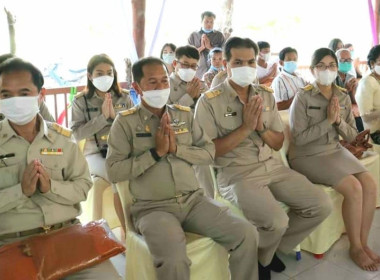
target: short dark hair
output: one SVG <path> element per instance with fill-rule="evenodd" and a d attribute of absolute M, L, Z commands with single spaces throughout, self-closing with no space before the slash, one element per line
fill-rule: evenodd
<path fill-rule="evenodd" d="M 372 68 L 370 61 L 371 62 L 376 62 L 377 58 L 379 58 L 380 54 L 380 45 L 375 45 L 375 46 L 371 48 L 368 54 L 367 59 L 367 63 L 370 68 L 371 70 Z"/>
<path fill-rule="evenodd" d="M 0 64 L 6 60 L 10 58 L 14 58 L 16 56 L 10 53 L 7 53 L 5 54 L 0 55 Z"/>
<path fill-rule="evenodd" d="M 198 60 L 200 59 L 199 51 L 195 47 L 190 45 L 185 45 L 187 46 L 183 46 L 176 48 L 175 52 L 175 56 L 178 61 L 182 56 L 187 56 L 185 57 L 192 58 Z"/>
<path fill-rule="evenodd" d="M 170 43 L 165 43 L 167 44 L 164 44 L 160 52 L 160 58 L 163 59 L 163 52 L 166 47 L 170 47 L 173 52 L 176 50 L 176 46 L 174 44 Z"/>
<path fill-rule="evenodd" d="M 289 47 L 285 47 L 287 48 L 282 49 L 279 54 L 279 59 L 282 61 L 284 61 L 285 57 L 287 53 L 291 53 L 293 52 L 297 54 L 298 57 L 298 55 L 297 50 L 293 48 Z"/>
<path fill-rule="evenodd" d="M 339 43 L 342 43 L 343 46 L 343 44 L 342 40 L 339 39 L 339 38 L 335 38 L 331 40 L 328 46 L 328 48 L 329 48 L 335 52 L 337 51 L 337 47 Z"/>
<path fill-rule="evenodd" d="M 152 57 L 148 57 L 140 59 L 136 62 L 133 64 L 132 69 L 133 78 L 135 82 L 140 83 L 141 79 L 144 77 L 143 68 L 144 66 L 149 65 L 163 65 L 168 73 L 166 65 L 161 59 L 154 57 L 150 56 Z"/>
<path fill-rule="evenodd" d="M 226 42 L 224 46 L 224 55 L 226 60 L 229 61 L 231 58 L 231 49 L 234 48 L 251 48 L 253 49 L 255 53 L 255 57 L 257 56 L 258 52 L 258 47 L 255 42 L 248 38 L 234 37 L 230 37 Z"/>
<path fill-rule="evenodd" d="M 216 16 L 213 12 L 209 11 L 206 11 L 202 13 L 201 16 L 201 21 L 203 21 L 204 17 L 213 17 L 215 20 Z"/>
<path fill-rule="evenodd" d="M 270 44 L 268 42 L 264 41 L 258 41 L 257 44 L 259 48 L 259 50 L 261 50 L 265 48 L 270 48 Z"/>
<path fill-rule="evenodd" d="M 37 87 L 39 93 L 44 83 L 44 79 L 42 74 L 40 70 L 31 63 L 21 59 L 21 58 L 14 57 L 6 60 L 2 63 L 0 65 L 0 76 L 4 73 L 9 73 L 19 71 L 26 71 L 30 73 L 32 77 L 33 84 Z"/>
<path fill-rule="evenodd" d="M 327 48 L 319 48 L 313 53 L 310 67 L 313 68 L 321 61 L 324 57 L 329 55 L 329 56 L 333 57 L 337 65 L 339 63 L 335 54 L 331 49 Z"/>
<path fill-rule="evenodd" d="M 351 43 L 346 43 L 345 45 L 344 43 L 344 48 L 349 49 L 347 48 L 353 47 L 353 44 Z"/>
<path fill-rule="evenodd" d="M 221 53 L 223 52 L 222 48 L 216 47 L 212 49 L 211 49 L 208 55 L 208 58 L 211 59 L 214 54 Z"/>

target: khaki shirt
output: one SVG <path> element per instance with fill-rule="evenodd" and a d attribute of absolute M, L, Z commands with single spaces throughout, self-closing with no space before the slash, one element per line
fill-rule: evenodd
<path fill-rule="evenodd" d="M 212 139 L 221 138 L 231 133 L 242 125 L 243 108 L 243 104 L 235 90 L 231 86 L 227 78 L 224 82 L 203 95 L 198 102 L 195 114 L 195 122 L 204 129 L 208 136 Z M 266 145 L 257 132 L 253 132 L 247 138 L 231 151 L 215 159 L 215 166 L 218 168 L 237 166 L 245 166 L 265 161 L 272 157 L 272 149 Z M 249 99 L 255 95 L 260 95 L 263 99 L 263 106 L 262 119 L 266 127 L 277 132 L 283 132 L 283 127 L 282 122 L 272 93 L 270 88 L 263 86 L 251 84 L 250 88 Z"/>
<path fill-rule="evenodd" d="M 99 145 L 101 147 L 106 144 L 108 136 L 113 120 L 111 119 L 106 119 L 102 113 L 102 106 L 104 99 L 100 98 L 96 93 L 90 98 L 87 99 L 88 109 L 88 113 L 87 111 L 85 99 L 85 93 L 83 92 L 77 94 L 72 105 L 72 120 L 69 127 L 73 130 L 74 137 L 78 141 L 83 139 L 87 139 L 85 144 L 84 151 L 85 155 L 93 154 L 99 152 L 99 148 L 97 147 L 94 135 L 96 134 Z M 120 111 L 133 107 L 133 104 L 130 98 L 128 91 L 124 90 L 123 89 L 121 97 L 116 96 L 116 94 L 112 93 L 112 101 L 114 105 L 114 109 L 116 114 Z M 89 112 L 90 118 L 89 118 L 88 114 Z"/>
<path fill-rule="evenodd" d="M 156 162 L 149 150 L 155 147 L 155 135 L 161 120 L 140 104 L 135 107 L 124 112 L 120 112 L 112 126 L 108 142 L 109 148 L 106 161 L 106 166 L 109 177 L 113 183 L 129 180 L 131 193 L 136 199 L 147 200 L 160 200 L 172 198 L 177 195 L 198 189 L 199 187 L 192 165 L 208 165 L 213 162 L 215 151 L 214 143 L 204 134 L 202 130 L 193 123 L 193 115 L 189 107 L 174 105 L 167 105 L 166 109 L 171 117 L 172 127 L 176 135 L 177 150 L 175 155 L 171 154 L 166 155 Z M 199 138 L 194 138 L 193 131 L 198 131 Z M 195 141 L 199 146 L 194 146 Z"/>
<path fill-rule="evenodd" d="M 224 70 L 220 72 L 213 78 L 210 88 L 211 89 L 212 89 L 225 81 L 228 77 L 227 70 Z"/>
<path fill-rule="evenodd" d="M 179 77 L 174 71 L 170 76 L 170 95 L 167 103 L 170 104 L 177 104 L 185 106 L 188 106 L 193 108 L 195 105 L 195 101 L 187 92 L 187 83 L 179 78 Z M 206 92 L 208 88 L 206 84 L 202 81 L 201 80 L 202 85 L 201 85 L 200 93 Z"/>
<path fill-rule="evenodd" d="M 340 108 L 341 122 L 338 126 L 330 124 L 327 118 L 327 109 L 329 102 L 321 93 L 315 81 L 313 84 L 305 87 L 298 92 L 290 108 L 290 126 L 292 137 L 292 141 L 289 153 L 289 158 L 292 159 L 296 157 L 314 155 L 323 152 L 327 152 L 336 148 L 340 136 L 346 141 L 351 142 L 355 139 L 357 132 L 354 118 L 351 111 L 351 102 L 349 96 L 345 93 L 345 89 L 333 85 L 333 94 L 337 96 L 339 100 Z"/>
<path fill-rule="evenodd" d="M 51 122 L 56 122 L 54 117 L 51 114 L 47 107 L 45 102 L 42 102 L 39 107 L 39 113 L 42 117 L 45 120 Z M 4 119 L 5 118 L 3 114 L 0 113 L 0 121 Z"/>
<path fill-rule="evenodd" d="M 194 32 L 189 36 L 188 41 L 189 44 L 194 46 L 198 49 L 201 45 L 201 38 L 203 34 L 206 34 L 210 41 L 212 48 L 218 47 L 221 48 L 223 47 L 225 41 L 224 36 L 220 31 L 215 30 L 210 33 L 204 33 L 201 28 L 201 30 Z M 197 72 L 196 76 L 201 79 L 204 73 L 209 69 L 210 65 L 210 63 L 208 59 L 208 55 L 210 51 L 211 50 L 205 49 L 200 53 L 199 68 L 198 67 Z"/>
<path fill-rule="evenodd" d="M 363 122 L 365 129 L 370 129 L 372 133 L 380 129 L 380 82 L 376 78 L 371 75 L 367 75 L 359 81 L 358 86 L 355 97 Z"/>
<path fill-rule="evenodd" d="M 91 179 L 86 161 L 78 147 L 71 138 L 71 132 L 56 124 L 46 122 L 38 115 L 40 122 L 40 130 L 32 143 L 17 135 L 10 125 L 7 119 L 0 122 L 0 156 L 13 153 L 14 157 L 9 157 L 0 161 L 0 234 L 17 232 L 55 224 L 75 218 L 81 213 L 80 202 L 86 200 L 87 194 L 92 184 Z M 30 198 L 23 194 L 21 186 L 22 177 L 27 164 L 38 158 L 44 166 L 51 179 L 51 190 L 46 193 L 41 193 L 37 190 Z"/>

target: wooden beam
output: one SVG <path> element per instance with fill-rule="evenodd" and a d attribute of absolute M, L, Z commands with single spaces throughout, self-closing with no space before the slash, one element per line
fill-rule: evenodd
<path fill-rule="evenodd" d="M 138 57 L 140 58 L 144 57 L 145 45 L 145 16 L 146 0 L 131 0 L 132 4 L 133 29 L 133 36 L 135 44 Z"/>

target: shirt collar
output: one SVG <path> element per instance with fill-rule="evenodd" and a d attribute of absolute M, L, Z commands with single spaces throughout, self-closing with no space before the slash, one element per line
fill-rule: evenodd
<path fill-rule="evenodd" d="M 228 94 L 229 103 L 235 100 L 236 98 L 242 103 L 240 100 L 239 96 L 235 90 L 231 85 L 229 82 L 229 78 L 227 77 L 224 82 L 224 87 L 226 90 Z M 252 84 L 250 84 L 249 87 L 249 96 L 252 96 L 254 93 L 255 95 L 255 90 Z"/>
<path fill-rule="evenodd" d="M 311 95 L 314 96 L 320 93 L 320 90 L 316 81 L 314 81 L 312 85 L 313 85 L 313 87 Z M 337 84 L 333 83 L 332 88 L 333 95 L 334 94 L 338 95 L 336 96 L 341 96 L 343 94 L 336 85 Z"/>
<path fill-rule="evenodd" d="M 170 76 L 171 80 L 171 82 L 175 85 L 173 86 L 178 86 L 182 84 L 188 84 L 185 81 L 181 80 L 177 74 L 176 75 L 175 71 L 173 71 Z"/>
<path fill-rule="evenodd" d="M 0 145 L 6 142 L 11 138 L 15 136 L 18 136 L 14 129 L 11 126 L 8 119 L 5 118 L 1 123 L 0 130 Z M 45 136 L 50 142 L 54 142 L 54 138 L 53 134 L 49 133 L 49 130 L 47 124 L 43 119 L 40 114 L 37 114 L 37 118 L 39 119 L 40 123 L 40 127 L 39 131 L 36 136 L 35 139 L 42 138 Z"/>

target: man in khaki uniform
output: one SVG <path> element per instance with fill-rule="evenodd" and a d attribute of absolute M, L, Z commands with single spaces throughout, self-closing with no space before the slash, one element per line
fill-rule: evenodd
<path fill-rule="evenodd" d="M 119 113 L 111 129 L 108 141 L 109 147 L 106 162 L 107 172 L 113 183 L 129 180 L 129 186 L 134 202 L 131 209 L 136 229 L 143 235 L 153 257 L 158 279 L 172 280 L 177 279 L 185 280 L 190 279 L 190 261 L 186 254 L 186 246 L 185 231 L 191 232 L 212 238 L 226 249 L 230 254 L 230 268 L 232 279 L 237 280 L 258 279 L 257 260 L 257 231 L 251 224 L 235 216 L 226 208 L 222 208 L 212 200 L 204 196 L 195 177 L 192 165 L 210 164 L 213 160 L 215 150 L 212 142 L 200 130 L 198 139 L 193 139 L 193 131 L 201 128 L 193 126 L 193 116 L 190 108 L 178 105 L 165 105 L 170 93 L 169 77 L 164 62 L 157 58 L 149 57 L 140 60 L 133 65 L 134 88 L 142 98 L 141 104 L 131 109 Z M 199 146 L 192 145 L 195 140 Z"/>
<path fill-rule="evenodd" d="M 170 76 L 170 94 L 168 104 L 178 104 L 186 106 L 190 106 L 193 110 L 196 103 L 201 94 L 208 89 L 207 85 L 202 81 L 199 78 L 195 77 L 196 70 L 198 67 L 198 62 L 200 57 L 198 51 L 195 47 L 187 45 L 187 46 L 178 47 L 175 52 L 176 60 L 173 61 L 173 65 L 175 70 Z"/>
<path fill-rule="evenodd" d="M 260 235 L 259 250 L 259 260 L 261 264 L 260 271 L 266 278 L 270 277 L 270 270 L 279 271 L 285 268 L 277 256 L 269 266 L 277 248 L 285 252 L 289 252 L 307 236 L 319 224 L 327 217 L 331 210 L 331 203 L 323 191 L 312 184 L 302 175 L 285 167 L 279 160 L 272 158 L 272 149 L 277 150 L 281 148 L 284 138 L 282 124 L 272 92 L 268 87 L 250 84 L 256 77 L 256 58 L 258 50 L 257 45 L 249 39 L 233 37 L 226 42 L 224 51 L 225 57 L 224 63 L 229 74 L 229 78 L 211 91 L 204 94 L 198 102 L 195 114 L 195 121 L 215 143 L 216 152 L 215 165 L 217 172 L 218 186 L 222 195 L 241 209 L 248 220 L 257 226 Z M 278 201 L 285 202 L 291 209 L 288 214 L 283 210 Z"/>
<path fill-rule="evenodd" d="M 45 122 L 38 113 L 38 99 L 43 83 L 43 77 L 40 71 L 31 64 L 20 59 L 14 58 L 0 65 L 0 110 L 6 117 L 0 124 L 0 246 L 44 232 L 43 227 L 49 226 L 54 230 L 80 222 L 75 218 L 81 213 L 80 202 L 85 200 L 92 183 L 90 177 L 87 164 L 77 145 L 72 140 L 70 131 L 54 123 Z M 86 269 L 66 278 L 67 279 L 120 279 L 111 262 L 107 261 L 99 265 Z"/>

